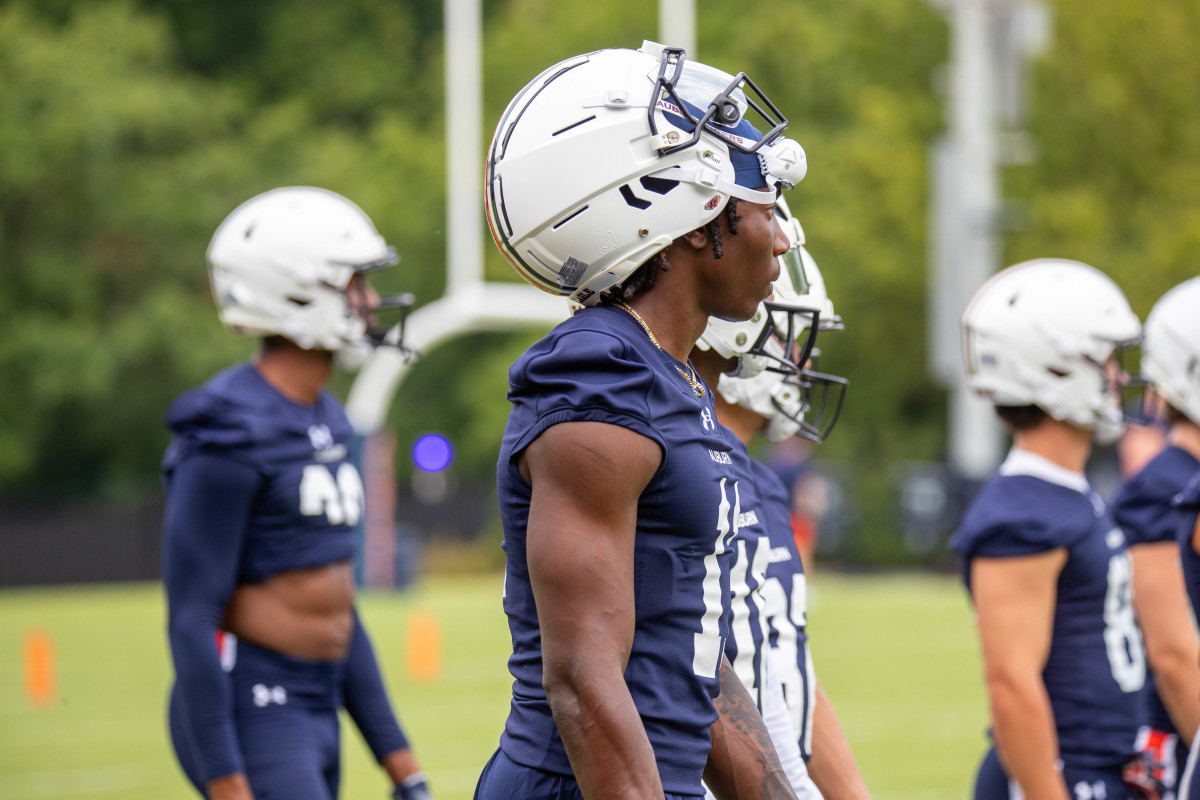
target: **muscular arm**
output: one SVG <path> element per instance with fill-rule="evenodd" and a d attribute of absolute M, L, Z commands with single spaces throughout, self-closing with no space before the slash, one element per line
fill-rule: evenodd
<path fill-rule="evenodd" d="M 826 800 L 870 800 L 870 794 L 859 770 L 831 703 L 818 683 L 816 694 L 816 703 L 814 715 L 812 756 L 808 765 L 810 775 Z"/>
<path fill-rule="evenodd" d="M 176 467 L 169 486 L 164 523 L 164 580 L 168 609 L 168 637 L 180 696 L 187 741 L 178 746 L 196 748 L 211 798 L 251 798 L 232 718 L 232 700 L 229 683 L 220 664 L 215 635 L 236 582 L 246 522 L 259 481 L 259 475 L 247 466 L 213 455 L 198 454 L 185 459 Z"/>
<path fill-rule="evenodd" d="M 1134 604 L 1158 691 L 1182 739 L 1190 746 L 1193 734 L 1200 724 L 1200 644 L 1191 619 L 1179 561 L 1178 544 L 1172 541 L 1134 545 L 1130 550 L 1133 566 Z"/>
<path fill-rule="evenodd" d="M 663 792 L 654 754 L 623 676 L 632 646 L 635 624 L 634 593 L 634 545 L 638 499 L 661 462 L 661 449 L 650 439 L 618 426 L 593 422 L 570 422 L 551 426 L 526 449 L 519 466 L 533 488 L 527 535 L 528 569 L 538 611 L 543 653 L 543 682 L 555 722 L 584 797 L 663 798 Z"/>
<path fill-rule="evenodd" d="M 726 657 L 722 655 L 720 670 L 720 693 L 715 702 L 719 717 L 712 727 L 712 746 L 704 774 L 705 782 L 719 800 L 768 800 L 796 798 L 777 755 L 765 723 L 755 703 L 737 676 Z"/>
<path fill-rule="evenodd" d="M 1067 559 L 1066 550 L 1058 548 L 1044 553 L 1011 558 L 975 558 L 971 565 L 971 587 L 978 619 L 995 742 L 1002 763 L 1009 777 L 1019 783 L 1027 800 L 1068 800 L 1067 786 L 1056 767 L 1059 751 L 1054 717 L 1041 675 L 1051 646 L 1058 575 Z"/>

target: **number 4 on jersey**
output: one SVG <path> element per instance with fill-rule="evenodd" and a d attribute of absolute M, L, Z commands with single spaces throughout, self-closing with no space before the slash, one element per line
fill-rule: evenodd
<path fill-rule="evenodd" d="M 300 511 L 306 516 L 318 516 L 324 514 L 332 525 L 356 525 L 361 517 L 364 499 L 364 488 L 357 469 L 351 463 L 343 463 L 338 467 L 336 479 L 328 466 L 321 464 L 310 464 L 305 467 L 300 486 Z"/>

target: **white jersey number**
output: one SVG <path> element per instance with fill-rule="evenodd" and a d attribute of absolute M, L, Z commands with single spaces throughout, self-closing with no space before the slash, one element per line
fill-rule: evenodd
<path fill-rule="evenodd" d="M 737 482 L 733 482 L 733 501 L 732 510 L 726 487 L 726 478 L 720 481 L 721 501 L 718 509 L 717 534 L 713 551 L 704 558 L 705 573 L 702 589 L 705 610 L 701 620 L 701 631 L 694 635 L 694 647 L 693 670 L 696 675 L 712 678 L 717 677 L 723 645 L 720 634 L 720 620 L 723 610 L 719 557 L 724 553 L 728 536 L 737 533 L 737 522 L 740 511 L 740 499 Z"/>
<path fill-rule="evenodd" d="M 309 464 L 304 469 L 300 485 L 300 511 L 306 516 L 318 516 L 324 514 L 332 525 L 356 525 L 361 517 L 364 499 L 364 488 L 357 469 L 351 463 L 345 462 L 338 467 L 336 479 L 328 466 L 321 464 Z"/>
<path fill-rule="evenodd" d="M 1141 634 L 1136 621 L 1132 600 L 1132 568 L 1128 554 L 1124 552 L 1110 557 L 1107 576 L 1108 584 L 1104 607 L 1104 640 L 1113 677 L 1121 689 L 1127 693 L 1141 690 L 1145 680 L 1145 659 Z"/>

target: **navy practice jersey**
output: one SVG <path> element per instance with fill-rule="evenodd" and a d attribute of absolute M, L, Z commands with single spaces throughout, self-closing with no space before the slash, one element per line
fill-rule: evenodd
<path fill-rule="evenodd" d="M 1191 477 L 1200 467 L 1200 462 L 1186 451 L 1174 446 L 1167 446 L 1122 486 L 1113 503 L 1113 512 L 1118 524 L 1124 532 L 1129 546 L 1167 542 L 1175 546 L 1185 513 L 1172 503 Z M 1173 723 L 1156 689 L 1152 671 L 1148 676 L 1142 695 L 1144 722 L 1157 730 L 1172 734 L 1176 733 Z"/>
<path fill-rule="evenodd" d="M 1132 605 L 1132 572 L 1124 536 L 1102 499 L 1078 476 L 1032 454 L 1014 450 L 996 475 L 981 490 L 949 544 L 963 556 L 963 577 L 969 591 L 971 562 L 975 557 L 996 558 L 1028 556 L 1064 547 L 1068 557 L 1058 577 L 1051 646 L 1042 677 L 1052 708 L 1062 759 L 1068 767 L 1105 767 L 1122 763 L 1133 750 L 1138 723 L 1139 694 L 1145 679 L 1144 652 Z"/>
<path fill-rule="evenodd" d="M 766 570 L 766 579 L 761 592 L 771 654 L 771 669 L 780 680 L 802 754 L 806 761 L 811 755 L 812 720 L 815 707 L 816 681 L 809 652 L 806 632 L 807 616 L 807 587 L 804 569 L 792 531 L 788 489 L 776 473 L 758 461 L 753 461 L 752 465 L 761 503 L 764 524 L 770 547 Z"/>
<path fill-rule="evenodd" d="M 730 579 L 730 635 L 724 651 L 736 673 L 761 710 L 765 685 L 763 644 L 767 641 L 766 618 L 762 612 L 763 598 L 761 593 L 766 579 L 766 571 L 770 555 L 770 543 L 767 536 L 766 517 L 755 481 L 753 462 L 745 446 L 732 432 L 727 430 L 727 435 L 731 443 L 733 463 L 739 477 L 740 514 L 738 521 L 738 536 L 732 547 L 734 556 Z"/>
<path fill-rule="evenodd" d="M 215 638 L 231 594 L 238 584 L 258 583 L 279 573 L 351 560 L 355 545 L 354 527 L 361 515 L 363 489 L 357 470 L 350 461 L 347 444 L 351 429 L 339 403 L 324 392 L 313 407 L 294 403 L 270 386 L 251 365 L 241 365 L 219 373 L 203 386 L 179 397 L 166 416 L 173 438 L 162 463 L 167 499 L 164 517 L 164 580 L 168 609 L 168 631 L 182 716 L 187 720 L 188 741 L 195 749 L 201 782 L 245 769 L 234 725 L 232 689 L 217 657 Z"/>
<path fill-rule="evenodd" d="M 237 583 L 257 583 L 281 572 L 304 569 L 353 558 L 355 546 L 355 528 L 362 514 L 363 485 L 347 448 L 352 429 L 339 402 L 324 390 L 314 407 L 295 403 L 270 386 L 251 364 L 243 364 L 221 372 L 200 387 L 181 396 L 169 409 L 166 420 L 173 437 L 162 467 L 169 497 L 176 468 L 191 456 L 201 455 L 222 457 L 256 471 L 261 480 L 247 521 Z"/>
<path fill-rule="evenodd" d="M 1181 557 L 1181 563 L 1186 589 L 1194 614 L 1200 614 L 1200 557 L 1193 545 L 1193 536 L 1200 514 L 1200 471 L 1192 475 L 1180 493 L 1171 500 L 1180 512 L 1179 527 L 1177 533 Z M 1200 788 L 1200 780 L 1195 784 Z"/>
<path fill-rule="evenodd" d="M 516 457 L 547 428 L 562 422 L 593 421 L 621 426 L 654 440 L 662 449 L 662 463 L 638 502 L 634 562 L 636 628 L 624 677 L 653 749 L 666 793 L 702 795 L 701 776 L 710 747 L 709 727 L 717 718 L 712 699 L 717 695 L 719 662 L 728 630 L 729 562 L 740 511 L 739 486 L 730 455 L 731 435 L 715 422 L 711 392 L 698 399 L 678 371 L 679 363 L 655 346 L 635 320 L 621 308 L 585 308 L 557 327 L 516 361 L 509 373 L 511 410 L 498 462 L 498 492 L 505 537 L 506 565 L 504 605 L 514 648 L 508 665 L 514 679 L 511 709 L 499 746 L 510 759 L 525 766 L 566 775 L 572 771 L 543 690 L 539 624 L 526 559 L 526 536 L 531 494 L 516 465 Z"/>

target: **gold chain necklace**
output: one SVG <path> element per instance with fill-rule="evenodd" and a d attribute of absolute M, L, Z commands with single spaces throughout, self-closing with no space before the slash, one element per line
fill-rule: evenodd
<path fill-rule="evenodd" d="M 685 380 L 689 385 L 697 398 L 703 398 L 706 393 L 706 386 L 696 373 L 689 360 L 687 372 L 679 364 L 674 365 L 676 370 Z M 645 332 L 650 340 L 659 350 L 663 349 L 661 345 L 644 320 L 636 310 L 623 301 L 617 301 L 615 304 L 632 316 Z"/>

